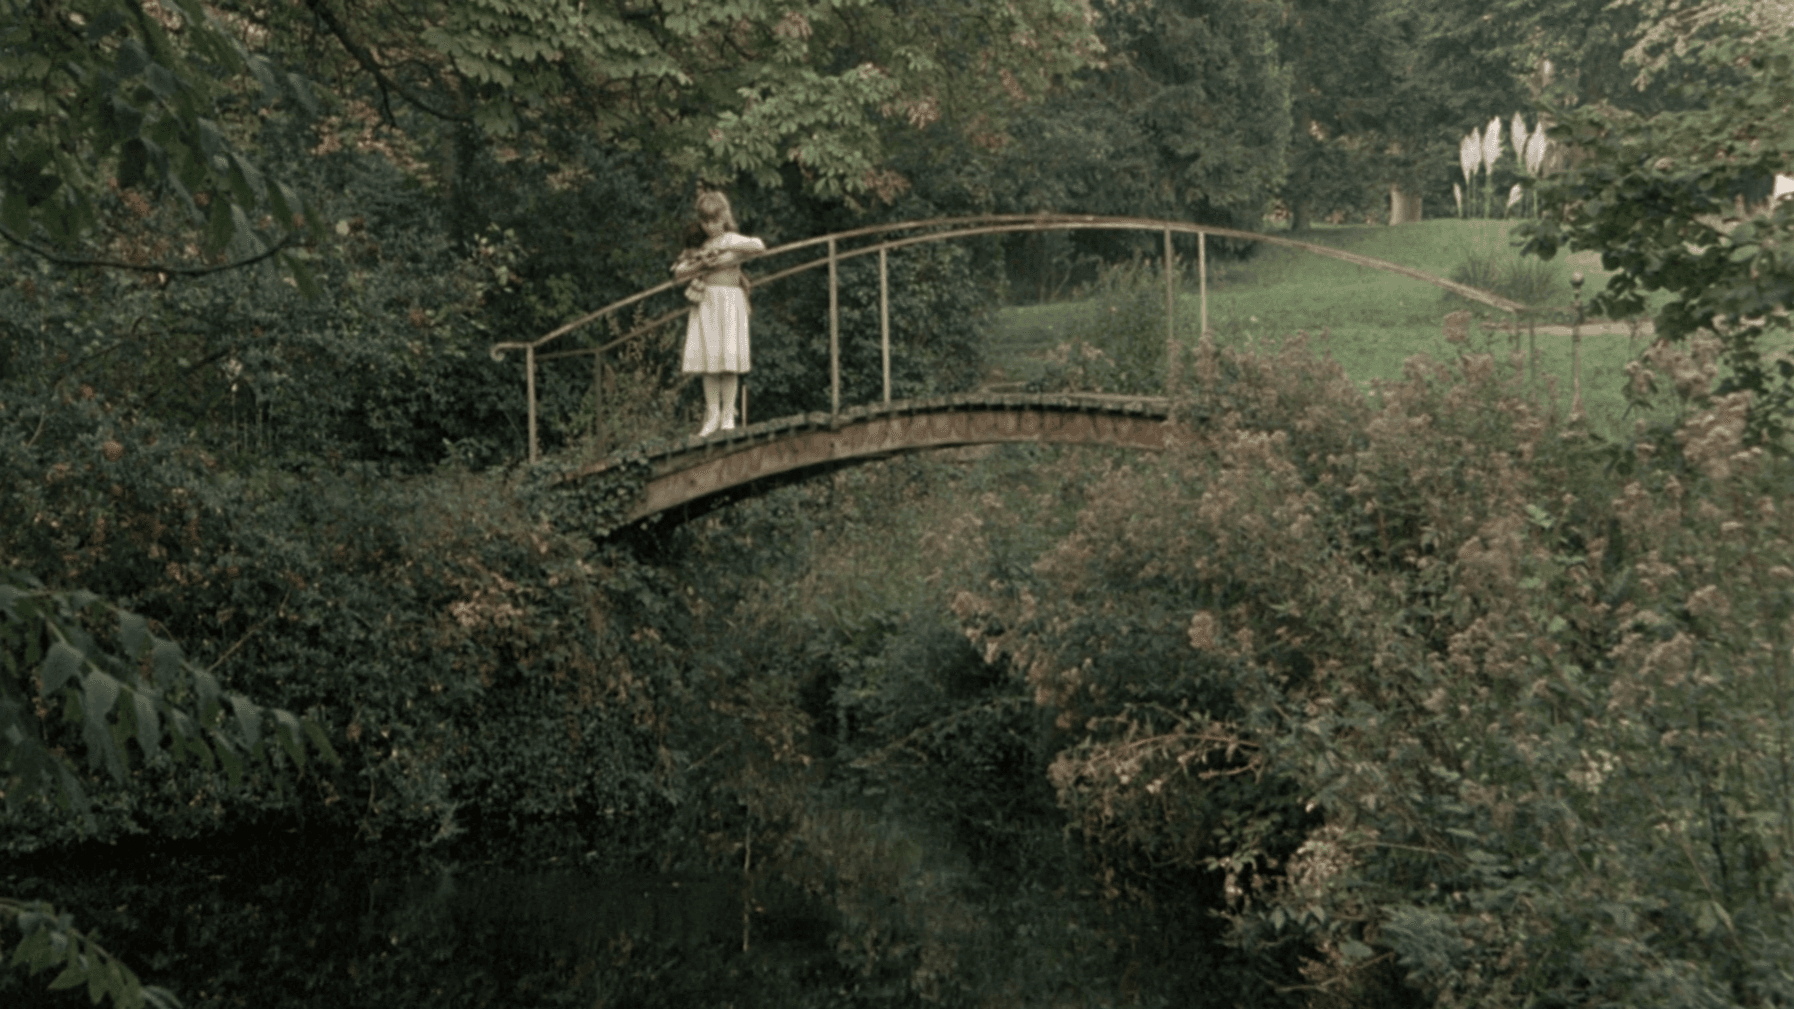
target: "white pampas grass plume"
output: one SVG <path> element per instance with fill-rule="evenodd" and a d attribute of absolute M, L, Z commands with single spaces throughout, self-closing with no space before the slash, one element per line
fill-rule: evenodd
<path fill-rule="evenodd" d="M 1459 216 L 1463 217 L 1463 192 L 1459 184 L 1454 181 L 1453 186 L 1454 199 L 1456 202 Z"/>
<path fill-rule="evenodd" d="M 1480 162 L 1481 150 L 1482 143 L 1479 131 L 1473 128 L 1472 132 L 1464 137 L 1460 144 L 1460 165 L 1465 178 L 1466 185 L 1471 185 Z"/>
<path fill-rule="evenodd" d="M 1521 113 L 1516 111 L 1511 119 L 1510 126 L 1509 140 L 1514 152 L 1517 164 L 1524 170 L 1524 149 L 1528 139 L 1528 132 Z"/>
<path fill-rule="evenodd" d="M 1536 177 L 1542 174 L 1548 143 L 1545 133 L 1544 122 L 1537 123 L 1534 131 L 1526 142 L 1524 159 L 1527 172 Z"/>
<path fill-rule="evenodd" d="M 1491 174 L 1500 155 L 1500 141 L 1501 119 L 1497 116 L 1492 118 L 1483 134 L 1481 152 L 1483 165 Z"/>
<path fill-rule="evenodd" d="M 1521 184 L 1516 183 L 1512 187 L 1508 196 L 1506 207 L 1510 209 L 1522 199 L 1523 192 Z"/>

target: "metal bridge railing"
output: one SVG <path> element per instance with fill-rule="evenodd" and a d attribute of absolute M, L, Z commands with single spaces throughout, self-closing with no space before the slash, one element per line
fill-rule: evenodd
<path fill-rule="evenodd" d="M 739 261 L 764 258 L 824 245 L 827 255 L 754 280 L 755 288 L 813 269 L 828 267 L 831 415 L 840 413 L 839 266 L 841 261 L 876 253 L 879 258 L 880 312 L 884 402 L 891 399 L 888 252 L 910 245 L 1000 233 L 1069 230 L 1115 230 L 1162 231 L 1164 239 L 1166 297 L 1167 391 L 1175 384 L 1177 353 L 1175 314 L 1176 282 L 1172 244 L 1173 234 L 1195 234 L 1198 238 L 1198 269 L 1200 304 L 1200 334 L 1208 333 L 1206 238 L 1210 235 L 1290 247 L 1405 276 L 1427 283 L 1530 321 L 1534 310 L 1498 295 L 1394 263 L 1320 245 L 1277 236 L 1177 221 L 1129 217 L 1061 214 L 1008 214 L 937 218 L 875 225 L 813 237 L 741 256 Z M 549 351 L 543 349 L 567 335 L 687 282 L 669 281 L 614 302 L 563 325 L 533 340 L 495 343 L 488 350 L 494 361 L 503 361 L 508 351 L 524 351 L 530 463 L 539 459 L 538 431 L 537 368 L 539 361 L 594 355 L 594 395 L 601 396 L 602 355 L 689 313 L 689 305 L 656 317 L 599 346 Z M 843 241 L 893 233 L 900 236 L 842 250 Z"/>

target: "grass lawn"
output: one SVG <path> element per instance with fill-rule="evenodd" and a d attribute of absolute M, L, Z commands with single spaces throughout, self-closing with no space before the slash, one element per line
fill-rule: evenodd
<path fill-rule="evenodd" d="M 1247 263 L 1210 263 L 1209 324 L 1220 345 L 1271 345 L 1302 329 L 1317 339 L 1316 345 L 1362 382 L 1399 379 L 1404 359 L 1417 354 L 1450 361 L 1459 351 L 1444 339 L 1442 317 L 1450 311 L 1468 307 L 1481 318 L 1506 318 L 1503 312 L 1449 299 L 1445 292 L 1417 280 L 1294 249 L 1269 247 Z M 1403 226 L 1317 226 L 1304 240 L 1382 259 L 1449 278 L 1455 269 L 1477 254 L 1505 265 L 1523 261 L 1507 237 L 1513 222 L 1438 220 Z M 1086 329 L 1099 306 L 1088 300 L 1002 309 L 990 347 L 991 362 L 1012 380 L 1038 377 L 1044 366 L 1037 356 L 1078 329 Z M 1625 406 L 1620 393 L 1625 364 L 1648 342 L 1623 333 L 1584 335 L 1582 369 L 1585 406 L 1596 429 L 1612 430 Z M 1570 306 L 1570 272 L 1585 273 L 1584 300 L 1602 287 L 1608 274 L 1600 269 L 1598 252 L 1586 252 L 1526 263 L 1540 274 L 1541 287 L 1532 304 Z M 1562 406 L 1568 407 L 1571 369 L 1570 338 L 1538 336 L 1540 375 L 1557 374 Z M 1181 279 L 1177 326 L 1192 342 L 1199 327 L 1199 302 L 1194 274 Z M 1479 330 L 1472 335 L 1471 349 L 1505 352 L 1511 347 L 1505 334 L 1483 335 Z"/>

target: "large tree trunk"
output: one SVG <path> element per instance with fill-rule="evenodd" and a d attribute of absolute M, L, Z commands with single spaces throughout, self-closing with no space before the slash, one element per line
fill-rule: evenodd
<path fill-rule="evenodd" d="M 1422 218 L 1422 210 L 1421 197 L 1417 194 L 1410 195 L 1403 192 L 1398 185 L 1392 184 L 1390 191 L 1390 225 L 1421 222 Z"/>

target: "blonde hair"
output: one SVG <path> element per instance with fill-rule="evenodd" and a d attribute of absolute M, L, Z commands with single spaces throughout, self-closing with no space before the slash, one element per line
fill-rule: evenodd
<path fill-rule="evenodd" d="M 705 190 L 698 195 L 696 202 L 696 212 L 702 221 L 721 221 L 726 230 L 732 232 L 737 230 L 738 226 L 733 215 L 729 200 L 723 193 L 713 190 Z"/>

